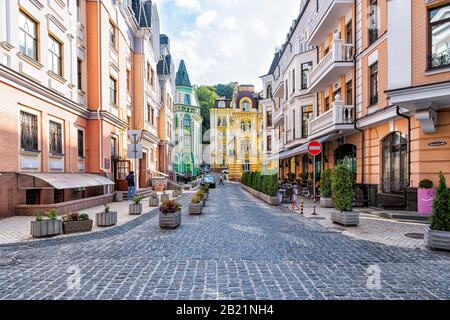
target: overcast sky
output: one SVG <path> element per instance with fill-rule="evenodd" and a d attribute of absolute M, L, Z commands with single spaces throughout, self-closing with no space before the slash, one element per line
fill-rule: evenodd
<path fill-rule="evenodd" d="M 242 84 L 254 84 L 259 90 L 262 85 L 259 77 L 267 73 L 274 54 L 276 46 L 281 46 L 292 23 L 299 13 L 300 0 L 154 0 L 157 4 L 161 23 L 161 33 L 165 33 L 171 38 L 171 49 L 177 68 L 180 59 L 184 59 L 193 84 L 207 84 L 228 83 L 232 81 L 237 81 Z"/>

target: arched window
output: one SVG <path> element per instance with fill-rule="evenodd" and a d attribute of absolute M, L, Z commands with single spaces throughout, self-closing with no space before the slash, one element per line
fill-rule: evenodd
<path fill-rule="evenodd" d="M 409 185 L 408 170 L 408 142 L 405 136 L 400 132 L 394 132 L 387 136 L 382 143 L 382 188 L 383 192 L 394 193 L 402 192 Z"/>
<path fill-rule="evenodd" d="M 339 165 L 343 164 L 347 166 L 349 170 L 351 170 L 356 176 L 356 146 L 351 144 L 344 144 L 336 149 L 335 152 L 335 165 Z"/>
<path fill-rule="evenodd" d="M 240 125 L 242 131 L 246 131 L 246 124 L 243 120 Z"/>
<path fill-rule="evenodd" d="M 190 96 L 189 94 L 185 94 L 184 99 L 184 104 L 187 105 L 191 105 L 191 101 Z"/>
<path fill-rule="evenodd" d="M 189 115 L 187 114 L 186 114 L 183 119 L 183 126 L 186 127 L 191 127 L 191 119 Z"/>
<path fill-rule="evenodd" d="M 249 103 L 246 101 L 242 103 L 242 109 L 244 112 L 248 112 L 249 110 Z"/>
<path fill-rule="evenodd" d="M 219 108 L 225 108 L 225 102 L 224 101 L 220 101 L 219 104 Z"/>
<path fill-rule="evenodd" d="M 251 131 L 252 129 L 252 122 L 250 121 L 248 121 L 247 124 L 248 131 Z"/>
<path fill-rule="evenodd" d="M 273 96 L 272 90 L 272 86 L 270 85 L 268 85 L 267 90 L 267 98 L 272 98 Z"/>

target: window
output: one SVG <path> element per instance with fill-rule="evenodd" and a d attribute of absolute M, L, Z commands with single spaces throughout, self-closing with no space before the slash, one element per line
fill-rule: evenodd
<path fill-rule="evenodd" d="M 117 139 L 115 137 L 111 137 L 110 144 L 111 142 L 111 157 L 116 157 L 117 155 Z"/>
<path fill-rule="evenodd" d="M 77 9 L 77 22 L 81 22 L 81 9 L 80 0 L 78 0 L 76 1 Z"/>
<path fill-rule="evenodd" d="M 285 80 L 285 90 L 284 88 L 285 94 L 285 98 L 286 102 L 288 99 L 289 91 L 288 87 L 289 88 L 288 84 L 288 80 Z"/>
<path fill-rule="evenodd" d="M 430 44 L 429 63 L 428 67 L 431 68 L 450 66 L 450 14 L 449 16 L 450 8 L 450 3 L 449 5 L 429 10 L 429 25 L 430 23 L 429 32 Z"/>
<path fill-rule="evenodd" d="M 294 109 L 292 112 L 292 130 L 293 134 L 292 139 L 295 139 L 296 137 L 296 114 Z"/>
<path fill-rule="evenodd" d="M 183 126 L 186 127 L 191 127 L 191 120 L 190 116 L 186 114 L 184 117 L 183 122 Z"/>
<path fill-rule="evenodd" d="M 38 119 L 37 115 L 31 114 L 20 110 L 21 132 L 21 148 L 25 150 L 34 151 L 38 151 Z"/>
<path fill-rule="evenodd" d="M 187 105 L 191 105 L 191 99 L 189 94 L 185 94 L 184 99 L 184 104 Z"/>
<path fill-rule="evenodd" d="M 64 202 L 64 190 L 58 189 L 54 189 L 54 196 L 53 203 L 60 203 Z"/>
<path fill-rule="evenodd" d="M 110 46 L 114 48 L 115 50 L 117 47 L 116 31 L 116 27 L 110 22 L 109 34 Z"/>
<path fill-rule="evenodd" d="M 28 189 L 30 190 L 26 190 L 26 204 L 29 205 L 36 205 L 40 204 L 40 190 L 34 189 Z"/>
<path fill-rule="evenodd" d="M 52 154 L 58 155 L 62 155 L 62 127 L 61 123 L 58 123 L 53 121 L 49 121 L 49 152 Z"/>
<path fill-rule="evenodd" d="M 243 162 L 242 165 L 242 171 L 245 172 L 249 172 L 250 170 L 250 162 L 247 160 Z"/>
<path fill-rule="evenodd" d="M 38 59 L 38 51 L 37 53 L 38 45 L 38 39 L 37 32 L 38 26 L 36 22 L 22 11 L 19 11 L 19 33 L 20 51 L 27 56 L 37 61 Z"/>
<path fill-rule="evenodd" d="M 49 40 L 49 58 L 50 70 L 56 74 L 62 76 L 62 44 L 51 35 L 50 34 L 48 38 Z"/>
<path fill-rule="evenodd" d="M 353 105 L 353 101 L 352 84 L 352 80 L 351 80 L 346 83 L 346 105 Z"/>
<path fill-rule="evenodd" d="M 292 74 L 292 92 L 295 93 L 296 88 L 295 69 L 293 69 Z"/>
<path fill-rule="evenodd" d="M 325 96 L 325 111 L 328 111 L 330 108 L 330 100 L 328 95 L 326 98 Z"/>
<path fill-rule="evenodd" d="M 308 88 L 308 73 L 309 71 L 312 67 L 312 62 L 308 62 L 301 65 L 301 89 L 304 90 Z"/>
<path fill-rule="evenodd" d="M 352 25 L 352 21 L 350 20 L 346 25 L 346 43 L 351 44 L 353 43 L 353 36 Z"/>
<path fill-rule="evenodd" d="M 272 151 L 272 136 L 268 135 L 270 136 L 267 136 L 267 151 L 270 152 Z"/>
<path fill-rule="evenodd" d="M 375 63 L 369 67 L 370 83 L 370 88 L 369 86 L 370 92 L 370 99 L 369 104 L 372 105 L 376 105 L 378 102 L 378 62 Z"/>
<path fill-rule="evenodd" d="M 154 108 L 151 108 L 150 113 L 150 121 L 151 125 L 155 125 L 155 119 Z"/>
<path fill-rule="evenodd" d="M 184 142 L 185 146 L 190 146 L 191 144 L 191 137 L 189 136 L 185 136 L 184 138 Z"/>
<path fill-rule="evenodd" d="M 248 112 L 249 110 L 249 102 L 246 101 L 242 103 L 242 109 L 244 112 Z"/>
<path fill-rule="evenodd" d="M 117 106 L 117 80 L 113 79 L 115 78 L 110 77 L 110 104 L 113 106 Z"/>
<path fill-rule="evenodd" d="M 337 148 L 334 153 L 335 165 L 345 165 L 350 171 L 354 173 L 354 174 L 356 178 L 356 168 L 357 162 L 356 160 L 357 148 L 355 145 L 349 144 L 343 144 L 343 145 Z"/>
<path fill-rule="evenodd" d="M 382 148 L 382 189 L 384 192 L 395 193 L 401 192 L 409 185 L 408 176 L 408 143 L 406 138 L 399 132 L 395 132 L 387 136 L 383 141 Z"/>
<path fill-rule="evenodd" d="M 150 71 L 151 71 L 151 75 L 150 82 L 152 87 L 154 87 L 155 83 L 155 74 L 153 68 L 151 68 Z"/>
<path fill-rule="evenodd" d="M 309 123 L 309 118 L 313 111 L 313 106 L 303 106 L 302 109 L 302 138 L 306 138 L 308 137 Z"/>
<path fill-rule="evenodd" d="M 268 98 L 272 98 L 273 96 L 272 87 L 273 86 L 269 85 L 268 84 L 266 96 Z"/>
<path fill-rule="evenodd" d="M 83 156 L 84 158 L 84 131 L 80 129 L 78 129 L 78 157 L 82 158 Z"/>
<path fill-rule="evenodd" d="M 244 121 L 242 121 L 240 125 L 241 129 L 241 131 L 246 131 L 246 126 Z"/>
<path fill-rule="evenodd" d="M 77 60 L 77 86 L 78 90 L 82 90 L 82 60 L 78 59 Z"/>
<path fill-rule="evenodd" d="M 369 32 L 368 35 L 369 41 L 369 46 L 375 42 L 378 38 L 378 14 L 377 16 L 378 7 L 377 0 L 370 0 L 369 5 L 370 3 L 369 9 L 369 13 L 368 28 Z"/>
<path fill-rule="evenodd" d="M 131 71 L 129 70 L 126 71 L 126 75 L 127 91 L 129 95 L 131 92 Z"/>
<path fill-rule="evenodd" d="M 272 127 L 273 125 L 273 116 L 271 111 L 268 111 L 267 114 L 267 127 Z"/>
<path fill-rule="evenodd" d="M 224 101 L 220 101 L 218 106 L 220 107 L 218 108 L 225 108 L 225 102 Z"/>

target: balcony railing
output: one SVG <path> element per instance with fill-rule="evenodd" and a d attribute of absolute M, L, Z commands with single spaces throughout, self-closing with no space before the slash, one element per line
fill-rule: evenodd
<path fill-rule="evenodd" d="M 346 44 L 340 39 L 336 39 L 333 43 L 332 47 L 330 51 L 316 66 L 308 75 L 308 87 L 313 87 L 316 83 L 325 73 L 329 72 L 333 64 L 339 62 L 352 62 L 354 57 L 353 48 L 353 44 Z"/>
<path fill-rule="evenodd" d="M 450 67 L 450 49 L 438 54 L 433 54 L 428 57 L 428 67 L 429 69 L 446 67 Z"/>
<path fill-rule="evenodd" d="M 332 108 L 326 112 L 316 117 L 312 114 L 310 116 L 308 129 L 309 135 L 313 135 L 318 133 L 323 130 L 336 125 L 347 124 L 352 124 L 354 120 L 354 114 L 353 116 L 354 109 L 353 105 L 344 105 L 343 101 L 339 100 L 335 100 L 332 105 Z"/>

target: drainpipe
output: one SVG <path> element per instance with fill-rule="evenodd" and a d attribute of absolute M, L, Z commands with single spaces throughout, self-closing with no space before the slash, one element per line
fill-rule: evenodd
<path fill-rule="evenodd" d="M 408 120 L 408 186 L 410 186 L 411 180 L 411 162 L 412 164 L 411 157 L 411 117 L 409 116 L 403 115 L 405 114 L 400 113 L 400 107 L 398 106 L 396 106 L 396 112 L 397 116 L 404 118 Z"/>

